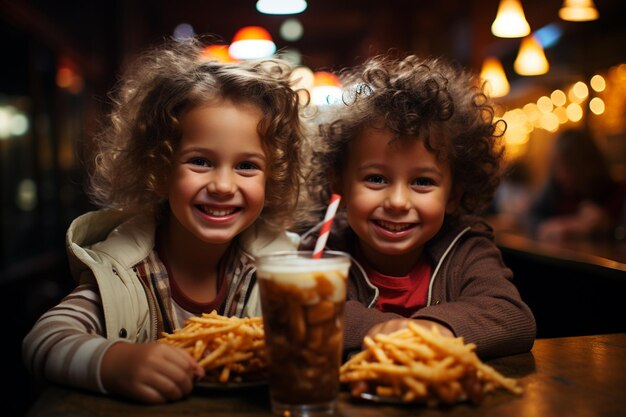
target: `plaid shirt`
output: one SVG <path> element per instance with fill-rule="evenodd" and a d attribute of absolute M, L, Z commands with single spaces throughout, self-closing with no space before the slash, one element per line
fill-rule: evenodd
<path fill-rule="evenodd" d="M 185 316 L 181 317 L 180 311 L 173 302 L 167 268 L 159 257 L 157 251 L 153 250 L 151 254 L 133 268 L 142 283 L 146 292 L 153 319 L 156 319 L 156 334 L 160 334 L 164 331 L 170 333 L 175 328 L 182 327 L 185 319 L 194 314 L 190 312 L 185 312 Z M 221 280 L 228 288 L 227 294 L 218 311 L 221 315 L 242 317 L 247 303 L 249 301 L 252 289 L 256 283 L 256 271 L 252 257 L 240 249 L 235 243 L 226 254 L 221 263 L 225 267 L 219 272 L 224 274 L 225 280 Z"/>

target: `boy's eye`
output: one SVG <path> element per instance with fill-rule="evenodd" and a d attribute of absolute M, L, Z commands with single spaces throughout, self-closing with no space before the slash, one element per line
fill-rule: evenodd
<path fill-rule="evenodd" d="M 369 183 L 376 184 L 382 184 L 386 183 L 386 179 L 382 175 L 378 175 L 376 174 L 374 175 L 370 175 L 365 178 L 365 181 Z"/>

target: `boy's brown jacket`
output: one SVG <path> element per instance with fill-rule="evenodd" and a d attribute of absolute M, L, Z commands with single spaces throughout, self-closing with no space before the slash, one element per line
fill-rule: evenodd
<path fill-rule="evenodd" d="M 450 328 L 456 336 L 462 336 L 466 343 L 476 343 L 477 353 L 483 358 L 509 355 L 528 351 L 532 348 L 536 334 L 536 324 L 531 310 L 521 299 L 518 291 L 512 281 L 513 277 L 512 271 L 504 265 L 500 252 L 494 242 L 492 228 L 480 218 L 469 216 L 457 217 L 447 216 L 439 233 L 428 242 L 423 253 L 430 258 L 433 270 L 429 287 L 427 306 L 414 312 L 411 318 L 434 320 Z M 396 313 L 384 313 L 375 308 L 378 290 L 368 279 L 363 269 L 353 258 L 350 272 L 345 317 L 344 350 L 346 354 L 361 348 L 362 341 L 368 330 L 375 324 L 399 317 Z M 357 238 L 343 217 L 338 215 L 333 225 L 327 248 L 352 253 Z M 300 249 L 313 249 L 318 234 L 320 224 L 302 235 Z"/>

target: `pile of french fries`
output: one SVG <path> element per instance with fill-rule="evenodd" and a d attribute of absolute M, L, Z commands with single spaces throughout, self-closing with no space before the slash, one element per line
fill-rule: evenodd
<path fill-rule="evenodd" d="M 463 401 L 481 402 L 484 395 L 499 388 L 503 388 L 517 394 L 522 394 L 522 389 L 514 379 L 504 377 L 491 367 L 481 362 L 476 354 L 474 344 L 465 344 L 462 338 L 454 338 L 441 335 L 436 328 L 429 330 L 410 322 L 407 328 L 388 334 L 378 334 L 364 339 L 365 349 L 352 357 L 340 368 L 340 379 L 342 383 L 350 384 L 353 397 L 358 397 L 365 393 L 375 396 L 408 403 L 421 401 L 433 407 L 441 403 L 452 404 Z"/>
<path fill-rule="evenodd" d="M 205 381 L 209 382 L 230 383 L 237 383 L 262 379 L 266 377 L 267 362 L 266 357 L 263 325 L 261 317 L 248 318 L 228 317 L 220 316 L 215 310 L 210 313 L 205 313 L 198 317 L 192 317 L 185 321 L 185 327 L 175 329 L 172 334 L 164 332 L 158 341 L 182 348 L 190 353 L 206 371 Z"/>

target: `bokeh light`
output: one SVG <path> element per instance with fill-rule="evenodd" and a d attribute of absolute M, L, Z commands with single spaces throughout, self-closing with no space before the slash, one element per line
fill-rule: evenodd
<path fill-rule="evenodd" d="M 566 110 L 568 118 L 573 122 L 577 122 L 581 120 L 583 116 L 583 111 L 581 106 L 577 103 L 571 103 L 567 106 Z"/>
<path fill-rule="evenodd" d="M 592 112 L 597 115 L 600 115 L 604 113 L 605 109 L 605 105 L 604 101 L 600 98 L 598 97 L 594 97 L 589 103 L 589 107 Z"/>
<path fill-rule="evenodd" d="M 293 42 L 297 41 L 302 38 L 304 31 L 303 27 L 301 23 L 297 18 L 291 18 L 284 21 L 280 26 L 279 33 L 282 38 L 287 41 Z"/>
<path fill-rule="evenodd" d="M 600 75 L 595 75 L 590 79 L 590 84 L 592 89 L 597 92 L 601 92 L 605 90 L 606 86 L 606 82 L 604 78 Z"/>
<path fill-rule="evenodd" d="M 566 102 L 567 98 L 565 93 L 561 90 L 556 89 L 558 90 L 553 91 L 551 94 L 550 98 L 555 107 L 564 106 Z"/>

